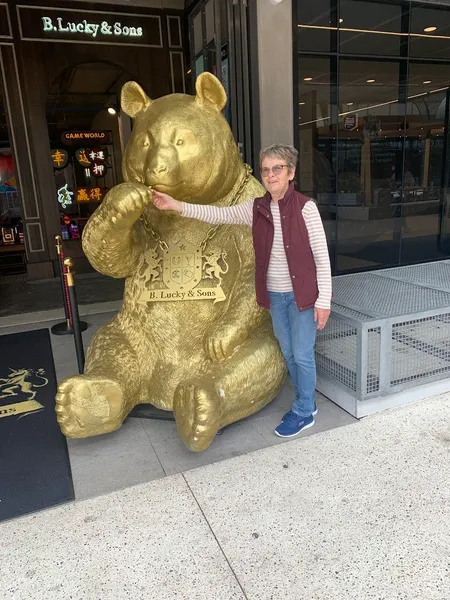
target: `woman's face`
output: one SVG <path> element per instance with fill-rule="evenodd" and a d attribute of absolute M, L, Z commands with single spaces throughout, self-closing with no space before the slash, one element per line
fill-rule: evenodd
<path fill-rule="evenodd" d="M 285 160 L 275 157 L 264 157 L 261 168 L 262 181 L 267 191 L 272 195 L 284 194 L 288 187 L 290 182 L 294 178 L 295 170 L 294 168 L 289 168 Z"/>

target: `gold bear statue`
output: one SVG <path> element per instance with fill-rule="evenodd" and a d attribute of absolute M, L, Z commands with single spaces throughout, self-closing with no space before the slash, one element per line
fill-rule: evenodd
<path fill-rule="evenodd" d="M 119 428 L 131 410 L 139 403 L 149 403 L 160 409 L 173 411 L 179 436 L 191 451 L 202 451 L 208 447 L 219 429 L 260 410 L 276 396 L 285 378 L 285 366 L 272 329 L 269 313 L 257 306 L 254 285 L 254 257 L 251 228 L 243 226 L 213 226 L 169 212 L 158 211 L 152 202 L 152 189 L 168 193 L 185 202 L 225 207 L 262 195 L 264 190 L 243 162 L 227 122 L 221 112 L 227 101 L 225 90 L 213 75 L 204 72 L 196 80 L 196 95 L 172 94 L 153 101 L 149 99 L 136 82 L 127 82 L 121 91 L 122 110 L 134 120 L 133 132 L 124 153 L 123 168 L 124 182 L 112 188 L 88 222 L 83 233 L 83 249 L 94 268 L 105 275 L 126 279 L 123 302 L 120 312 L 96 333 L 88 350 L 84 375 L 70 377 L 59 384 L 56 409 L 61 430 L 68 437 L 81 438 L 111 432 Z"/>

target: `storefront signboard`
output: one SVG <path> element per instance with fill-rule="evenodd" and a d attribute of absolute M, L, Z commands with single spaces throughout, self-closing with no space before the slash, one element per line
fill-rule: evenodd
<path fill-rule="evenodd" d="M 72 204 L 74 193 L 68 189 L 68 184 L 65 184 L 65 185 L 58 189 L 57 192 L 58 198 L 58 202 L 61 204 L 62 208 L 66 208 L 68 205 Z"/>
<path fill-rule="evenodd" d="M 356 114 L 349 114 L 351 115 L 346 115 L 344 118 L 344 130 L 347 131 L 353 131 L 357 129 L 358 127 L 358 115 Z"/>
<path fill-rule="evenodd" d="M 92 164 L 93 163 L 100 163 L 105 161 L 107 157 L 108 153 L 106 148 L 94 148 L 88 151 L 88 157 Z"/>
<path fill-rule="evenodd" d="M 79 148 L 75 153 L 75 157 L 78 162 L 81 166 L 88 167 L 92 164 L 88 157 L 88 150 L 85 149 L 87 148 Z"/>
<path fill-rule="evenodd" d="M 49 42 L 77 42 L 103 44 L 143 46 L 144 47 L 163 47 L 161 23 L 161 18 L 157 15 L 147 15 L 132 13 L 120 13 L 46 7 L 35 7 L 21 5 L 17 7 L 19 26 L 22 40 Z"/>
<path fill-rule="evenodd" d="M 103 163 L 105 162 L 99 162 L 95 161 L 97 162 L 92 163 L 90 167 L 90 169 L 91 175 L 97 178 L 105 177 L 107 170 L 107 166 Z"/>
<path fill-rule="evenodd" d="M 107 132 L 79 131 L 68 131 L 63 133 L 63 140 L 66 141 L 80 140 L 81 141 L 89 140 L 96 141 L 101 140 L 105 140 L 107 136 Z"/>
<path fill-rule="evenodd" d="M 11 39 L 12 37 L 11 23 L 10 21 L 8 5 L 4 3 L 0 3 L 0 39 Z"/>
<path fill-rule="evenodd" d="M 96 147 L 99 143 L 104 144 L 112 144 L 112 136 L 110 131 L 66 131 L 62 133 L 61 138 L 64 145 L 71 146 L 83 146 L 76 155 L 77 161 L 86 166 L 88 166 L 93 161 L 88 157 L 92 147 Z"/>
<path fill-rule="evenodd" d="M 76 187 L 75 194 L 76 202 L 80 203 L 101 202 L 106 194 L 109 188 L 93 187 Z"/>
<path fill-rule="evenodd" d="M 62 149 L 56 149 L 51 151 L 51 156 L 53 167 L 56 169 L 62 169 L 66 167 L 68 160 L 68 154 L 66 150 Z"/>

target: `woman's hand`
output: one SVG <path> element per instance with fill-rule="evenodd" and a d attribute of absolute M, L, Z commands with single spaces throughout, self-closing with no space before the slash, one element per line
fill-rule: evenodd
<path fill-rule="evenodd" d="M 154 204 L 158 209 L 163 210 L 172 210 L 181 213 L 182 211 L 182 203 L 176 200 L 169 195 L 164 193 L 153 190 L 152 195 L 152 200 Z"/>
<path fill-rule="evenodd" d="M 318 308 L 314 308 L 314 320 L 317 324 L 317 329 L 322 331 L 325 327 L 329 318 L 331 311 L 327 309 Z"/>

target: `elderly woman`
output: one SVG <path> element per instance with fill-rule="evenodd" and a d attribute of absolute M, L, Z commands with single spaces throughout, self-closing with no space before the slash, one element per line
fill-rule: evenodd
<path fill-rule="evenodd" d="M 314 201 L 296 191 L 293 184 L 298 156 L 297 150 L 290 146 L 277 144 L 260 151 L 260 164 L 262 179 L 267 192 L 263 197 L 248 200 L 236 206 L 222 208 L 181 203 L 165 193 L 153 192 L 153 202 L 160 210 L 175 210 L 185 217 L 194 218 L 213 224 L 222 223 L 249 225 L 253 230 L 256 271 L 255 275 L 257 303 L 270 310 L 274 332 L 287 365 L 295 390 L 295 398 L 291 410 L 284 415 L 275 432 L 278 436 L 286 438 L 295 436 L 305 429 L 314 426 L 317 411 L 315 400 L 316 370 L 314 349 L 317 329 L 323 329 L 329 319 L 332 289 L 330 264 L 326 239 L 320 214 Z"/>

